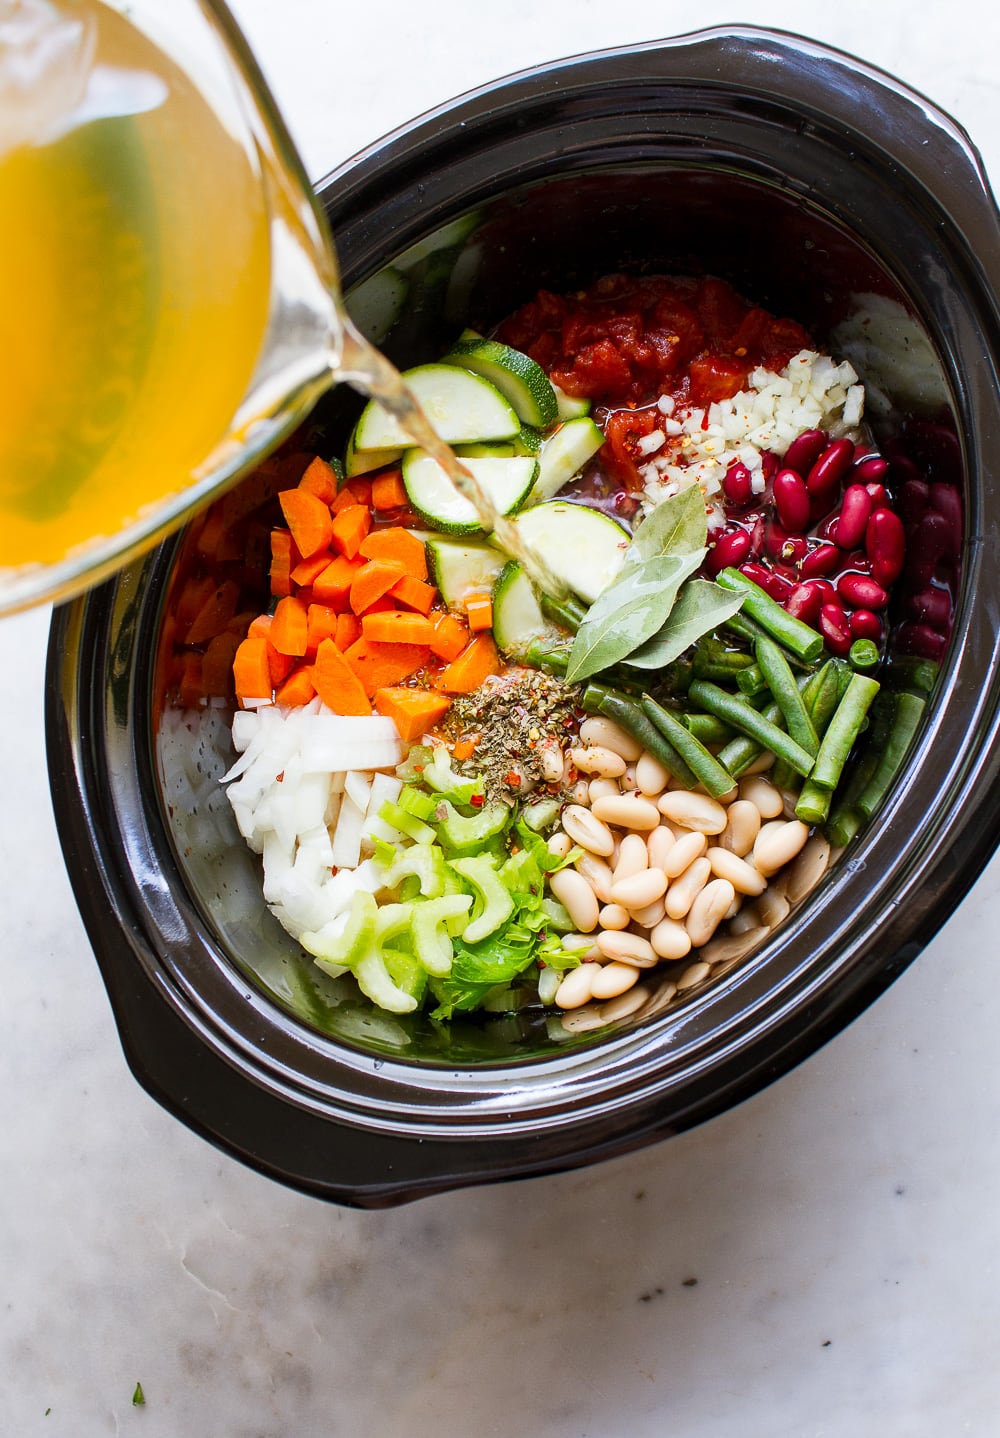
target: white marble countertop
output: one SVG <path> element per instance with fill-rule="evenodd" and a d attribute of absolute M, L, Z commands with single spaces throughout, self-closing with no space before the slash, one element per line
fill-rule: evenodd
<path fill-rule="evenodd" d="M 127 1072 L 100 979 L 65 879 L 48 800 L 41 723 L 46 612 L 0 622 L 0 873 L 3 885 L 4 1001 L 0 1015 L 0 1273 L 0 1433 L 16 1438 L 212 1435 L 216 1438 L 466 1438 L 615 1438 L 933 1438 L 1000 1433 L 996 1263 L 1000 1234 L 1000 994 L 994 946 L 1000 921 L 1000 862 L 994 861 L 956 915 L 890 991 L 818 1055 L 738 1109 L 661 1146 L 576 1174 L 445 1196 L 377 1215 L 341 1210 L 287 1191 L 221 1155 L 157 1108 Z M 588 0 L 509 0 L 499 8 L 436 0 L 372 0 L 356 7 L 330 0 L 238 0 L 234 4 L 316 177 L 396 123 L 479 82 L 559 55 L 690 30 L 693 12 L 671 0 L 634 0 L 618 8 Z M 972 0 L 917 11 L 900 1 L 759 0 L 744 19 L 814 35 L 896 72 L 964 122 L 1000 176 L 1000 9 Z M 731 5 L 705 0 L 698 23 L 733 20 Z M 131 1404 L 139 1380 L 147 1403 Z"/>

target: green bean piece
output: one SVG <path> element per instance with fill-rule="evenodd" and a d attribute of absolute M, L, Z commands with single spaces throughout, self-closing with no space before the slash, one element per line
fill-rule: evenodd
<path fill-rule="evenodd" d="M 758 640 L 755 649 L 756 658 L 768 687 L 782 711 L 789 735 L 809 754 L 815 756 L 819 747 L 819 739 L 794 675 L 779 646 L 772 640 L 764 636 Z"/>
<path fill-rule="evenodd" d="M 523 662 L 530 667 L 547 671 L 561 677 L 567 672 L 569 657 L 569 649 L 550 645 L 539 639 L 530 641 L 523 655 Z"/>
<path fill-rule="evenodd" d="M 751 698 L 768 690 L 769 686 L 759 662 L 754 662 L 747 668 L 740 671 L 736 677 L 737 686 L 741 693 Z"/>
<path fill-rule="evenodd" d="M 689 693 L 690 700 L 709 712 L 715 714 L 741 732 L 758 741 L 765 748 L 788 761 L 796 773 L 806 777 L 813 768 L 813 757 L 787 733 L 756 710 L 741 696 L 731 695 L 709 682 L 697 680 L 692 684 Z"/>
<path fill-rule="evenodd" d="M 736 650 L 716 652 L 699 648 L 695 650 L 692 662 L 692 670 L 694 677 L 729 683 L 735 680 L 740 683 L 741 676 L 754 666 L 751 656 Z"/>
<path fill-rule="evenodd" d="M 720 762 L 738 779 L 765 751 L 765 746 L 756 740 L 740 733 L 725 745 L 717 756 Z M 779 726 L 784 722 L 779 707 L 773 702 L 769 705 L 765 706 L 761 712 L 766 719 Z"/>
<path fill-rule="evenodd" d="M 592 683 L 586 687 L 581 703 L 584 711 L 590 714 L 600 714 L 618 723 L 663 764 L 677 780 L 688 788 L 696 788 L 699 781 L 676 750 L 645 714 L 638 703 L 603 685 Z"/>
<path fill-rule="evenodd" d="M 926 701 L 922 697 L 903 690 L 895 696 L 893 719 L 887 742 L 882 746 L 877 768 L 857 801 L 857 806 L 865 817 L 870 818 L 890 787 L 904 759 L 924 713 Z"/>
<path fill-rule="evenodd" d="M 739 612 L 724 621 L 724 627 L 728 628 L 733 634 L 751 644 L 755 643 L 756 639 L 765 632 L 762 628 L 744 613 Z"/>
<path fill-rule="evenodd" d="M 745 593 L 744 611 L 774 639 L 805 663 L 814 663 L 824 651 L 822 635 L 808 625 L 788 614 L 783 607 L 737 569 L 727 567 L 716 578 L 716 582 L 728 590 Z"/>
<path fill-rule="evenodd" d="M 891 665 L 892 682 L 900 687 L 906 686 L 930 694 L 935 686 L 941 666 L 936 661 L 920 659 L 913 656 L 900 656 L 892 658 Z"/>
<path fill-rule="evenodd" d="M 806 824 L 813 825 L 824 823 L 828 817 L 832 796 L 832 791 L 816 783 L 810 779 L 806 779 L 799 794 L 795 808 L 795 814 L 798 819 Z"/>
<path fill-rule="evenodd" d="M 857 639 L 852 642 L 848 655 L 849 662 L 856 670 L 867 671 L 877 667 L 880 660 L 880 653 L 877 645 L 870 639 Z"/>
<path fill-rule="evenodd" d="M 839 671 L 836 662 L 831 660 L 812 676 L 803 693 L 803 698 L 817 735 L 821 737 L 825 732 L 840 700 Z"/>
<path fill-rule="evenodd" d="M 714 716 L 701 713 L 685 713 L 680 716 L 682 722 L 689 731 L 705 745 L 725 745 L 735 736 L 732 728 Z"/>
<path fill-rule="evenodd" d="M 643 695 L 641 702 L 642 711 L 667 740 L 710 795 L 716 799 L 731 792 L 735 783 L 733 777 L 718 760 L 686 727 L 675 715 L 658 704 L 648 695 Z"/>
<path fill-rule="evenodd" d="M 824 734 L 811 776 L 814 782 L 832 790 L 836 787 L 870 706 L 880 689 L 879 682 L 855 672 Z"/>
<path fill-rule="evenodd" d="M 587 606 L 570 595 L 563 600 L 558 600 L 539 590 L 538 599 L 543 615 L 554 623 L 565 629 L 575 636 L 587 613 Z"/>

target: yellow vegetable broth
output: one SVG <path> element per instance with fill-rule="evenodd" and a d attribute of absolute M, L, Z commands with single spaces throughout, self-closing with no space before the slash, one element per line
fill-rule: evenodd
<path fill-rule="evenodd" d="M 226 128 L 189 78 L 150 41 L 113 10 L 92 0 L 60 1 L 49 9 L 89 31 L 84 93 L 32 143 L 0 135 L 0 355 L 0 567 L 57 562 L 90 540 L 112 536 L 188 485 L 230 433 L 265 337 L 270 289 L 269 231 L 257 160 Z"/>

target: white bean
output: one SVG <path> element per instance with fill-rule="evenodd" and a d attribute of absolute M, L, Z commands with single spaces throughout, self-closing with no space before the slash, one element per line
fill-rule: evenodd
<path fill-rule="evenodd" d="M 631 833 L 624 836 L 621 841 L 618 860 L 613 870 L 612 892 L 615 885 L 632 876 L 646 871 L 648 867 L 648 853 L 645 842 L 639 834 Z"/>
<path fill-rule="evenodd" d="M 652 967 L 657 963 L 657 956 L 650 943 L 638 935 L 625 931 L 601 931 L 597 937 L 598 948 L 608 960 L 626 963 L 639 968 Z"/>
<path fill-rule="evenodd" d="M 659 811 L 668 819 L 688 829 L 711 835 L 722 833 L 726 826 L 727 812 L 723 806 L 709 796 L 686 790 L 670 790 L 658 800 Z"/>
<path fill-rule="evenodd" d="M 602 1016 L 600 1006 L 589 1003 L 564 1014 L 561 1021 L 563 1029 L 568 1033 L 581 1033 L 604 1027 L 605 1021 Z"/>
<path fill-rule="evenodd" d="M 590 1000 L 592 993 L 592 982 L 601 969 L 601 964 L 587 962 L 568 972 L 561 982 L 555 997 L 555 1002 L 558 1007 L 565 1009 L 579 1008 Z"/>
<path fill-rule="evenodd" d="M 595 745 L 587 747 L 579 746 L 571 749 L 570 754 L 574 764 L 582 773 L 595 774 L 603 778 L 617 778 L 625 772 L 626 764 L 621 755 L 604 746 Z"/>
<path fill-rule="evenodd" d="M 597 856 L 607 857 L 613 853 L 615 841 L 610 829 L 581 804 L 573 803 L 565 807 L 562 816 L 563 826 L 574 842 Z"/>
<path fill-rule="evenodd" d="M 589 784 L 587 780 L 580 778 L 573 783 L 569 790 L 570 796 L 573 803 L 581 806 L 589 804 Z"/>
<path fill-rule="evenodd" d="M 706 835 L 699 832 L 689 831 L 676 841 L 660 865 L 669 879 L 675 879 L 687 870 L 693 862 L 703 856 L 708 846 Z"/>
<path fill-rule="evenodd" d="M 720 846 L 743 858 L 751 851 L 761 825 L 760 811 L 755 804 L 740 797 L 727 810 L 727 824 L 719 839 Z"/>
<path fill-rule="evenodd" d="M 692 964 L 686 969 L 676 981 L 676 987 L 678 992 L 691 988 L 704 980 L 710 972 L 710 964 L 700 961 Z"/>
<path fill-rule="evenodd" d="M 774 767 L 777 758 L 772 751 L 764 750 L 744 771 L 744 776 L 751 777 L 765 774 Z"/>
<path fill-rule="evenodd" d="M 619 1021 L 630 1016 L 635 1013 L 646 1003 L 650 996 L 649 991 L 642 985 L 636 984 L 632 989 L 602 1004 L 599 1010 L 603 1021 L 607 1023 Z"/>
<path fill-rule="evenodd" d="M 702 857 L 697 859 L 678 877 L 671 883 L 665 898 L 665 912 L 668 917 L 678 920 L 685 919 L 695 899 L 711 878 L 711 866 L 707 858 Z"/>
<path fill-rule="evenodd" d="M 616 878 L 612 888 L 612 902 L 630 910 L 643 908 L 653 903 L 664 895 L 667 889 L 668 879 L 661 869 L 646 869 L 622 879 Z"/>
<path fill-rule="evenodd" d="M 787 898 L 770 885 L 759 898 L 754 901 L 754 908 L 760 917 L 760 921 L 771 928 L 775 928 L 788 916 L 791 907 Z"/>
<path fill-rule="evenodd" d="M 731 922 L 730 927 L 730 932 L 735 935 L 743 934 L 762 926 L 762 916 L 754 904 L 744 906 Z"/>
<path fill-rule="evenodd" d="M 556 783 L 562 780 L 564 768 L 564 758 L 561 748 L 554 740 L 546 739 L 539 744 L 536 750 L 536 756 L 543 779 L 549 783 Z"/>
<path fill-rule="evenodd" d="M 565 858 L 572 847 L 572 842 L 569 835 L 559 829 L 551 835 L 547 842 L 548 851 L 557 858 Z"/>
<path fill-rule="evenodd" d="M 606 823 L 634 831 L 651 831 L 659 825 L 660 815 L 655 804 L 635 794 L 619 794 L 600 797 L 593 805 L 593 811 L 596 817 Z"/>
<path fill-rule="evenodd" d="M 636 792 L 637 786 L 636 767 L 635 763 L 629 763 L 626 768 L 625 773 L 621 776 L 620 785 L 622 792 Z"/>
<path fill-rule="evenodd" d="M 631 910 L 631 919 L 642 928 L 651 929 L 662 920 L 665 914 L 665 902 L 662 897 L 648 905 Z"/>
<path fill-rule="evenodd" d="M 767 883 L 766 878 L 750 863 L 723 847 L 713 847 L 708 849 L 706 856 L 710 862 L 713 872 L 718 878 L 727 880 L 739 894 L 755 896 L 762 893 Z"/>
<path fill-rule="evenodd" d="M 676 841 L 673 833 L 665 824 L 661 824 L 646 837 L 649 867 L 662 867 L 667 854 Z"/>
<path fill-rule="evenodd" d="M 553 894 L 564 907 L 577 930 L 583 933 L 591 933 L 598 925 L 599 904 L 593 889 L 585 877 L 574 869 L 566 868 L 549 875 L 549 886 Z"/>
<path fill-rule="evenodd" d="M 766 876 L 774 874 L 799 853 L 809 837 L 809 827 L 799 820 L 785 821 L 774 820 L 763 825 L 754 844 L 752 853 L 755 866 Z"/>
<path fill-rule="evenodd" d="M 601 903 L 609 903 L 611 899 L 611 889 L 613 882 L 613 872 L 611 866 L 602 859 L 594 855 L 587 853 L 575 862 L 575 868 L 587 879 Z"/>
<path fill-rule="evenodd" d="M 783 811 L 783 801 L 779 792 L 773 784 L 757 775 L 745 775 L 739 780 L 739 790 L 741 798 L 754 804 L 763 819 L 776 819 Z"/>
<path fill-rule="evenodd" d="M 713 964 L 732 963 L 744 957 L 760 944 L 770 931 L 766 926 L 757 925 L 746 930 L 715 936 L 701 949 L 701 956 L 705 962 Z"/>
<path fill-rule="evenodd" d="M 588 787 L 589 801 L 592 809 L 596 801 L 603 797 L 620 795 L 620 790 L 617 782 L 610 778 L 597 778 L 590 781 Z"/>
<path fill-rule="evenodd" d="M 634 986 L 639 977 L 639 970 L 632 965 L 613 962 L 602 967 L 600 973 L 594 977 L 591 988 L 593 999 L 610 999 L 618 996 Z"/>
<path fill-rule="evenodd" d="M 733 886 L 726 878 L 715 878 L 705 885 L 692 904 L 685 922 L 693 947 L 698 948 L 711 938 L 733 900 L 735 893 Z"/>
<path fill-rule="evenodd" d="M 685 957 L 691 950 L 691 939 L 684 925 L 678 921 L 664 917 L 650 932 L 650 943 L 657 955 L 668 960 L 677 960 Z"/>
<path fill-rule="evenodd" d="M 636 781 L 638 789 L 646 796 L 658 797 L 667 787 L 671 775 L 665 766 L 648 751 L 644 751 L 639 758 L 636 767 Z"/>
<path fill-rule="evenodd" d="M 610 748 L 628 762 L 638 759 L 642 751 L 642 746 L 632 735 L 612 721 L 601 716 L 587 717 L 580 726 L 579 736 L 584 745 Z"/>
<path fill-rule="evenodd" d="M 622 930 L 627 929 L 631 921 L 631 917 L 627 909 L 617 903 L 613 902 L 602 907 L 599 912 L 598 921 L 602 929 L 613 930 Z"/>
<path fill-rule="evenodd" d="M 809 840 L 800 853 L 790 865 L 786 876 L 785 893 L 791 903 L 797 903 L 813 890 L 825 873 L 830 862 L 831 846 L 823 834 L 816 832 Z"/>

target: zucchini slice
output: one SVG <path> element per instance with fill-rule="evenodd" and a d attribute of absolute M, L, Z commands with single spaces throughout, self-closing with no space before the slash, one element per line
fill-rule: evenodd
<path fill-rule="evenodd" d="M 420 449 L 411 449 L 404 454 L 402 462 L 403 483 L 412 506 L 432 528 L 455 534 L 481 533 L 481 526 L 473 504 L 456 490 L 442 467 Z M 493 501 L 499 513 L 506 515 L 514 513 L 523 505 L 537 478 L 538 462 L 530 457 L 517 456 L 505 457 L 491 456 L 476 458 L 463 458 L 463 463 Z"/>
<path fill-rule="evenodd" d="M 355 431 L 351 432 L 344 455 L 343 468 L 346 477 L 350 478 L 371 472 L 386 466 L 398 464 L 404 452 L 401 448 L 382 449 L 363 451 L 358 450 L 355 443 Z"/>
<path fill-rule="evenodd" d="M 436 363 L 418 366 L 403 373 L 402 377 L 440 438 L 449 443 L 473 443 L 490 440 L 513 439 L 520 432 L 521 422 L 511 405 L 497 389 L 481 376 L 451 364 Z M 405 448 L 412 440 L 394 417 L 372 399 L 362 412 L 354 432 L 354 446 L 359 451 Z"/>
<path fill-rule="evenodd" d="M 600 449 L 604 442 L 603 432 L 591 419 L 581 416 L 565 422 L 551 435 L 543 441 L 539 455 L 539 473 L 530 497 L 532 503 L 539 503 L 551 498 L 579 473 L 585 463 Z"/>
<path fill-rule="evenodd" d="M 491 591 L 498 575 L 505 565 L 505 557 L 500 551 L 483 541 L 454 539 L 435 534 L 425 537 L 430 574 L 445 604 L 452 609 L 460 610 L 469 596 Z"/>
<path fill-rule="evenodd" d="M 557 420 L 558 409 L 555 392 L 544 370 L 526 354 L 498 341 L 477 338 L 459 340 L 444 358 L 444 363 L 462 367 L 486 378 L 509 400 L 522 421 L 537 428 L 546 428 Z"/>
<path fill-rule="evenodd" d="M 562 579 L 586 603 L 591 604 L 618 574 L 630 541 L 629 533 L 608 515 L 583 505 L 556 500 L 526 508 L 514 521 L 523 540 L 535 550 L 554 574 Z"/>
<path fill-rule="evenodd" d="M 557 641 L 566 637 L 564 633 L 544 616 L 528 576 L 517 561 L 511 560 L 500 571 L 493 589 L 493 632 L 497 645 L 506 655 L 522 655 L 533 640 L 544 637 Z"/>

